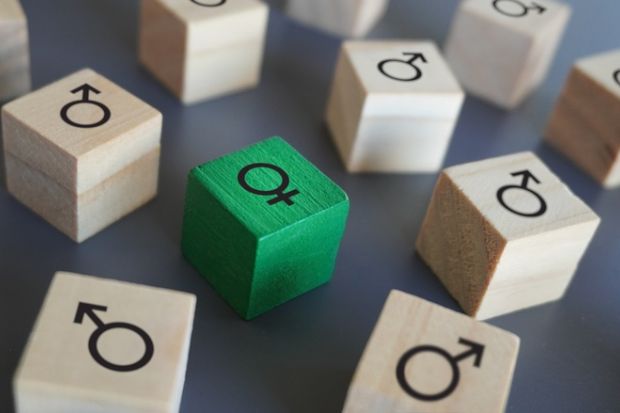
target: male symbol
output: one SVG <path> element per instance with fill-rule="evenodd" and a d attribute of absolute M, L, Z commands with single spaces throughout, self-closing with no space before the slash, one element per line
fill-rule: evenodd
<path fill-rule="evenodd" d="M 99 95 L 101 92 L 87 83 L 86 83 L 70 91 L 74 94 L 82 91 L 82 99 L 70 102 L 63 106 L 60 113 L 61 119 L 72 126 L 82 128 L 92 128 L 100 126 L 106 123 L 110 119 L 111 115 L 110 109 L 101 102 L 89 100 L 89 94 L 92 92 Z M 73 121 L 68 114 L 70 108 L 79 104 L 91 104 L 100 108 L 103 112 L 102 117 L 99 121 L 89 124 L 85 124 Z"/>
<path fill-rule="evenodd" d="M 436 401 L 441 400 L 451 395 L 458 386 L 460 379 L 460 371 L 458 363 L 470 357 L 474 356 L 474 367 L 480 367 L 485 347 L 484 345 L 468 340 L 460 338 L 458 342 L 470 348 L 468 350 L 455 356 L 450 355 L 447 351 L 440 347 L 429 345 L 424 345 L 415 347 L 403 354 L 398 363 L 396 371 L 396 377 L 401 387 L 408 395 L 419 400 L 426 401 Z M 445 359 L 448 363 L 452 372 L 452 377 L 449 383 L 445 389 L 439 392 L 432 394 L 428 394 L 420 392 L 413 388 L 409 383 L 406 376 L 406 368 L 409 361 L 415 356 L 425 352 L 434 353 Z"/>
<path fill-rule="evenodd" d="M 137 370 L 148 364 L 153 356 L 154 352 L 154 347 L 151 337 L 143 330 L 135 325 L 123 322 L 115 322 L 106 324 L 96 315 L 95 311 L 107 311 L 107 307 L 98 305 L 80 302 L 78 305 L 74 320 L 75 324 L 82 324 L 85 315 L 89 317 L 98 328 L 91 334 L 88 345 L 90 354 L 97 363 L 110 370 L 121 372 L 128 372 Z M 98 350 L 97 343 L 100 337 L 106 332 L 113 329 L 125 329 L 134 332 L 143 340 L 145 347 L 143 356 L 134 363 L 126 364 L 119 364 L 113 363 L 105 359 Z"/>
<path fill-rule="evenodd" d="M 517 18 L 526 16 L 530 10 L 536 11 L 540 14 L 542 14 L 548 9 L 534 2 L 533 1 L 529 7 L 520 0 L 493 0 L 492 6 L 500 13 L 504 15 L 509 17 L 513 17 Z M 503 8 L 500 4 L 513 4 L 520 8 L 520 12 L 515 12 L 508 9 Z"/>
<path fill-rule="evenodd" d="M 378 65 L 378 70 L 385 76 L 394 80 L 406 82 L 410 82 L 415 81 L 422 77 L 422 72 L 420 68 L 416 65 L 414 63 L 417 59 L 424 63 L 428 63 L 425 57 L 422 53 L 416 52 L 415 53 L 409 52 L 404 52 L 403 55 L 406 56 L 411 56 L 411 58 L 407 60 L 395 59 L 388 59 L 381 61 Z M 392 75 L 387 71 L 385 66 L 391 63 L 395 63 L 404 64 L 409 66 L 414 70 L 413 77 L 404 78 Z"/>
<path fill-rule="evenodd" d="M 530 218 L 542 216 L 546 212 L 547 208 L 546 202 L 542 196 L 527 186 L 531 178 L 535 183 L 540 184 L 541 182 L 528 170 L 524 170 L 512 173 L 510 175 L 515 177 L 519 176 L 523 176 L 522 183 L 519 185 L 507 185 L 500 188 L 497 193 L 497 199 L 504 208 L 513 213 L 525 217 L 530 217 Z M 505 192 L 511 189 L 516 189 L 523 190 L 532 194 L 536 197 L 540 204 L 539 210 L 531 213 L 518 211 L 511 207 L 505 202 L 504 198 Z"/>

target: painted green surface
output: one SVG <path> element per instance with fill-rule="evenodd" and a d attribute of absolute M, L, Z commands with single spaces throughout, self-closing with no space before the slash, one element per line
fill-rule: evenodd
<path fill-rule="evenodd" d="M 344 230 L 349 209 L 348 197 L 341 189 L 282 139 L 274 137 L 195 168 L 189 173 L 183 226 L 182 247 L 185 256 L 242 318 L 251 319 L 278 305 L 329 281 L 332 274 L 338 249 Z M 256 191 L 274 192 L 270 194 L 258 194 L 244 188 L 242 183 Z M 284 189 L 282 172 L 288 177 L 289 183 Z M 250 167 L 256 164 L 270 164 L 281 170 L 263 166 Z M 291 196 L 279 196 L 295 191 Z M 247 174 L 240 176 L 245 167 Z M 282 198 L 287 198 L 290 205 Z"/>

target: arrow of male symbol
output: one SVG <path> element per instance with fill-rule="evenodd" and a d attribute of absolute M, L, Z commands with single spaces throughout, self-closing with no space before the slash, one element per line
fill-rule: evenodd
<path fill-rule="evenodd" d="M 524 171 L 520 171 L 512 173 L 511 172 L 511 176 L 517 177 L 519 176 L 523 176 L 523 179 L 521 185 L 524 188 L 526 188 L 530 179 L 539 184 L 540 184 L 540 181 L 528 170 L 522 170 Z"/>
<path fill-rule="evenodd" d="M 458 343 L 469 347 L 469 349 L 462 353 L 453 357 L 454 361 L 459 362 L 473 356 L 475 357 L 474 362 L 474 367 L 480 367 L 480 366 L 484 352 L 485 346 L 475 342 L 466 339 L 460 338 Z"/>
<path fill-rule="evenodd" d="M 531 10 L 535 10 L 539 12 L 539 14 L 543 14 L 547 9 L 543 6 L 537 3 L 532 2 L 532 7 L 528 8 Z"/>
<path fill-rule="evenodd" d="M 89 96 L 90 92 L 92 92 L 96 94 L 100 94 L 101 92 L 97 89 L 87 83 L 86 83 L 70 91 L 75 94 L 75 93 L 82 92 L 82 100 L 87 101 L 89 100 Z"/>
<path fill-rule="evenodd" d="M 95 311 L 107 311 L 107 307 L 88 303 L 80 302 L 78 305 L 74 320 L 74 323 L 78 324 L 82 324 L 84 317 L 85 316 L 89 317 L 95 324 L 100 329 L 104 324 L 102 320 L 96 315 Z"/>
<path fill-rule="evenodd" d="M 423 53 L 417 52 L 413 53 L 403 53 L 403 55 L 407 56 L 411 56 L 411 59 L 409 59 L 408 63 L 413 63 L 417 60 L 421 60 L 423 63 L 427 63 L 427 61 Z"/>

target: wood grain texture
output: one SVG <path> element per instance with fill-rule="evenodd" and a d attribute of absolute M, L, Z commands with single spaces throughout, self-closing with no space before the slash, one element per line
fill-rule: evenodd
<path fill-rule="evenodd" d="M 10 193 L 57 228 L 77 242 L 81 242 L 153 198 L 157 191 L 157 184 L 162 116 L 158 111 L 91 70 L 85 69 L 3 106 L 2 119 L 7 184 Z M 77 95 L 71 92 L 83 85 L 88 85 L 100 92 L 90 91 L 89 102 L 82 101 L 82 90 Z M 107 108 L 109 115 L 108 120 L 97 126 L 87 128 L 74 125 L 93 125 L 105 119 L 105 110 L 90 101 L 95 101 Z M 63 109 L 72 104 L 62 118 Z"/>
<path fill-rule="evenodd" d="M 53 279 L 13 381 L 17 413 L 116 413 L 153 412 L 170 413 L 179 411 L 191 336 L 196 297 L 190 294 L 82 275 L 58 272 Z M 96 334 L 97 353 L 106 361 L 118 366 L 129 366 L 140 361 L 147 352 L 148 344 L 134 331 L 115 323 L 128 323 L 143 331 L 152 342 L 152 357 L 134 369 L 120 371 L 109 368 L 97 361 L 89 348 L 89 342 Z M 104 307 L 80 312 L 80 303 Z"/>
<path fill-rule="evenodd" d="M 142 64 L 161 82 L 185 104 L 190 104 L 254 87 L 259 82 L 263 55 L 268 16 L 268 6 L 259 0 L 239 0 L 227 1 L 214 7 L 203 6 L 189 0 L 143 0 L 141 4 L 139 44 L 139 58 Z M 207 4 L 217 4 L 217 2 L 203 2 Z"/>
<path fill-rule="evenodd" d="M 620 51 L 616 50 L 580 59 L 572 69 L 552 114 L 545 134 L 547 142 L 570 159 L 577 165 L 605 187 L 612 188 L 620 185 L 620 74 Z"/>
<path fill-rule="evenodd" d="M 112 176 L 107 178 L 96 186 L 78 195 L 68 190 L 37 169 L 33 168 L 10 154 L 6 154 L 7 190 L 19 201 L 76 242 L 83 242 L 153 199 L 157 193 L 160 149 L 156 148 L 142 158 Z"/>
<path fill-rule="evenodd" d="M 515 2 L 511 0 L 463 0 L 457 11 L 445 45 L 446 58 L 464 87 L 469 93 L 507 109 L 511 109 L 519 105 L 545 78 L 572 11 L 568 5 L 550 0 L 544 0 L 533 2 Z"/>
<path fill-rule="evenodd" d="M 27 19 L 18 0 L 1 0 L 0 5 L 0 47 L 0 102 L 5 102 L 28 92 L 31 86 L 30 73 L 30 62 Z"/>
<path fill-rule="evenodd" d="M 504 411 L 509 393 L 519 348 L 519 338 L 510 333 L 400 291 L 392 291 L 389 296 L 362 356 L 350 386 L 343 413 L 402 413 L 406 412 L 427 413 L 448 413 L 465 412 L 500 413 Z M 448 392 L 450 383 L 456 378 L 456 383 L 452 391 Z M 398 374 L 399 366 L 403 366 L 400 378 Z M 457 372 L 458 378 L 452 368 L 452 362 Z M 418 393 L 429 398 L 419 397 Z M 471 344 L 463 343 L 467 339 Z M 411 394 L 411 389 L 417 393 Z"/>
<path fill-rule="evenodd" d="M 80 193 L 88 190 L 159 146 L 162 123 L 162 114 L 149 105 L 90 69 L 84 69 L 9 103 L 2 108 L 2 121 L 5 152 L 9 153 L 48 175 L 61 185 L 73 192 Z M 66 105 L 80 100 L 82 94 L 70 92 L 87 83 L 101 92 L 90 94 L 90 99 L 105 105 L 110 112 L 109 120 L 100 126 L 87 128 L 73 126 L 62 119 L 61 112 Z M 70 119 L 85 125 L 93 124 L 105 118 L 103 110 L 93 104 L 80 103 L 71 107 L 67 113 Z"/>
<path fill-rule="evenodd" d="M 433 43 L 425 41 L 378 41 L 368 42 L 350 41 L 344 43 L 338 61 L 326 112 L 326 122 L 346 168 L 351 172 L 432 172 L 438 170 L 441 166 L 462 106 L 464 95 L 458 83 Z"/>
<path fill-rule="evenodd" d="M 417 252 L 439 278 L 467 314 L 482 319 L 493 317 L 561 298 L 569 284 L 600 222 L 598 216 L 578 198 L 532 153 L 521 153 L 447 168 L 440 176 L 416 244 Z"/>
<path fill-rule="evenodd" d="M 308 26 L 342 37 L 364 37 L 384 15 L 388 5 L 388 0 L 287 0 L 286 13 L 294 19 Z"/>
<path fill-rule="evenodd" d="M 348 198 L 343 191 L 280 138 L 271 138 L 234 153 L 194 168 L 188 178 L 182 246 L 185 256 L 243 318 L 249 319 L 326 282 L 331 278 L 336 256 L 344 230 L 349 207 Z M 280 173 L 284 173 L 290 181 L 286 187 L 280 188 L 279 193 L 298 192 L 289 199 L 291 206 L 284 201 L 277 202 L 278 194 L 261 195 L 246 190 L 240 183 L 240 179 L 252 188 L 269 192 L 285 184 Z M 252 167 L 240 178 L 241 170 L 258 163 L 266 163 L 281 169 L 281 171 L 263 167 Z"/>

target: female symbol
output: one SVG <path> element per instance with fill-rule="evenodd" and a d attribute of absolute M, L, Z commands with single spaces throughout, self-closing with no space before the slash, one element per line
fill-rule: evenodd
<path fill-rule="evenodd" d="M 460 379 L 460 371 L 458 363 L 472 356 L 475 356 L 474 363 L 474 367 L 480 367 L 485 346 L 475 342 L 460 338 L 459 343 L 469 347 L 470 349 L 460 354 L 453 356 L 443 349 L 439 347 L 430 345 L 424 345 L 415 347 L 403 354 L 398 363 L 396 371 L 396 377 L 401 387 L 408 395 L 419 400 L 426 401 L 436 401 L 441 400 L 451 395 L 458 386 Z M 408 381 L 405 373 L 408 362 L 420 353 L 433 353 L 438 355 L 444 359 L 449 364 L 452 374 L 450 381 L 444 389 L 436 393 L 431 394 L 423 393 L 413 388 Z"/>
<path fill-rule="evenodd" d="M 222 5 L 226 3 L 226 0 L 220 0 L 217 2 L 213 4 L 205 4 L 204 2 L 197 0 L 189 0 L 192 2 L 198 5 L 206 7 L 217 7 Z"/>
<path fill-rule="evenodd" d="M 426 59 L 422 53 L 403 53 L 404 56 L 411 56 L 411 58 L 407 60 L 395 59 L 387 59 L 382 61 L 378 64 L 378 68 L 381 73 L 386 76 L 394 80 L 408 82 L 415 81 L 422 77 L 422 72 L 420 68 L 413 63 L 419 59 L 422 63 L 427 63 Z M 389 64 L 395 64 L 393 63 L 404 64 L 411 67 L 414 71 L 413 76 L 404 78 L 396 76 L 391 74 L 387 71 L 385 66 Z"/>
<path fill-rule="evenodd" d="M 507 185 L 500 188 L 497 193 L 497 199 L 504 208 L 513 213 L 525 217 L 536 217 L 541 216 L 547 211 L 547 204 L 542 196 L 527 186 L 530 179 L 539 184 L 541 182 L 528 170 L 521 171 L 512 173 L 511 176 L 524 176 L 521 185 Z M 511 207 L 504 201 L 505 192 L 511 189 L 515 189 L 527 191 L 536 197 L 540 205 L 538 210 L 534 212 L 524 212 L 518 211 Z"/>
<path fill-rule="evenodd" d="M 273 205 L 283 201 L 290 206 L 294 204 L 291 198 L 301 192 L 295 189 L 289 192 L 285 192 L 290 182 L 289 177 L 285 171 L 279 167 L 275 165 L 267 163 L 253 163 L 242 168 L 238 175 L 238 183 L 248 192 L 263 196 L 274 195 L 278 195 L 267 202 L 269 205 Z M 281 181 L 280 185 L 276 189 L 267 190 L 257 189 L 249 185 L 246 180 L 246 176 L 251 170 L 260 168 L 271 169 L 279 174 Z"/>
<path fill-rule="evenodd" d="M 61 110 L 60 115 L 63 121 L 74 127 L 87 128 L 92 128 L 100 126 L 106 123 L 110 119 L 111 115 L 109 108 L 100 102 L 89 100 L 89 93 L 93 92 L 97 94 L 101 93 L 100 91 L 86 83 L 85 84 L 72 90 L 71 93 L 77 93 L 81 91 L 83 93 L 81 99 L 67 103 Z M 74 121 L 68 116 L 69 109 L 75 105 L 79 105 L 80 104 L 91 104 L 97 106 L 102 110 L 102 117 L 99 121 L 89 124 L 85 124 Z"/>
<path fill-rule="evenodd" d="M 89 317 L 95 324 L 97 328 L 90 336 L 88 344 L 89 351 L 94 360 L 102 366 L 110 370 L 121 372 L 128 372 L 137 370 L 148 364 L 152 358 L 154 353 L 154 345 L 152 340 L 148 334 L 138 326 L 124 322 L 114 322 L 106 324 L 95 314 L 95 311 L 107 311 L 107 307 L 103 306 L 80 302 L 74 319 L 74 323 L 81 324 L 85 315 Z M 133 332 L 141 338 L 145 346 L 144 353 L 137 361 L 127 364 L 116 364 L 104 358 L 99 351 L 97 344 L 103 334 L 114 329 L 124 329 Z"/>

